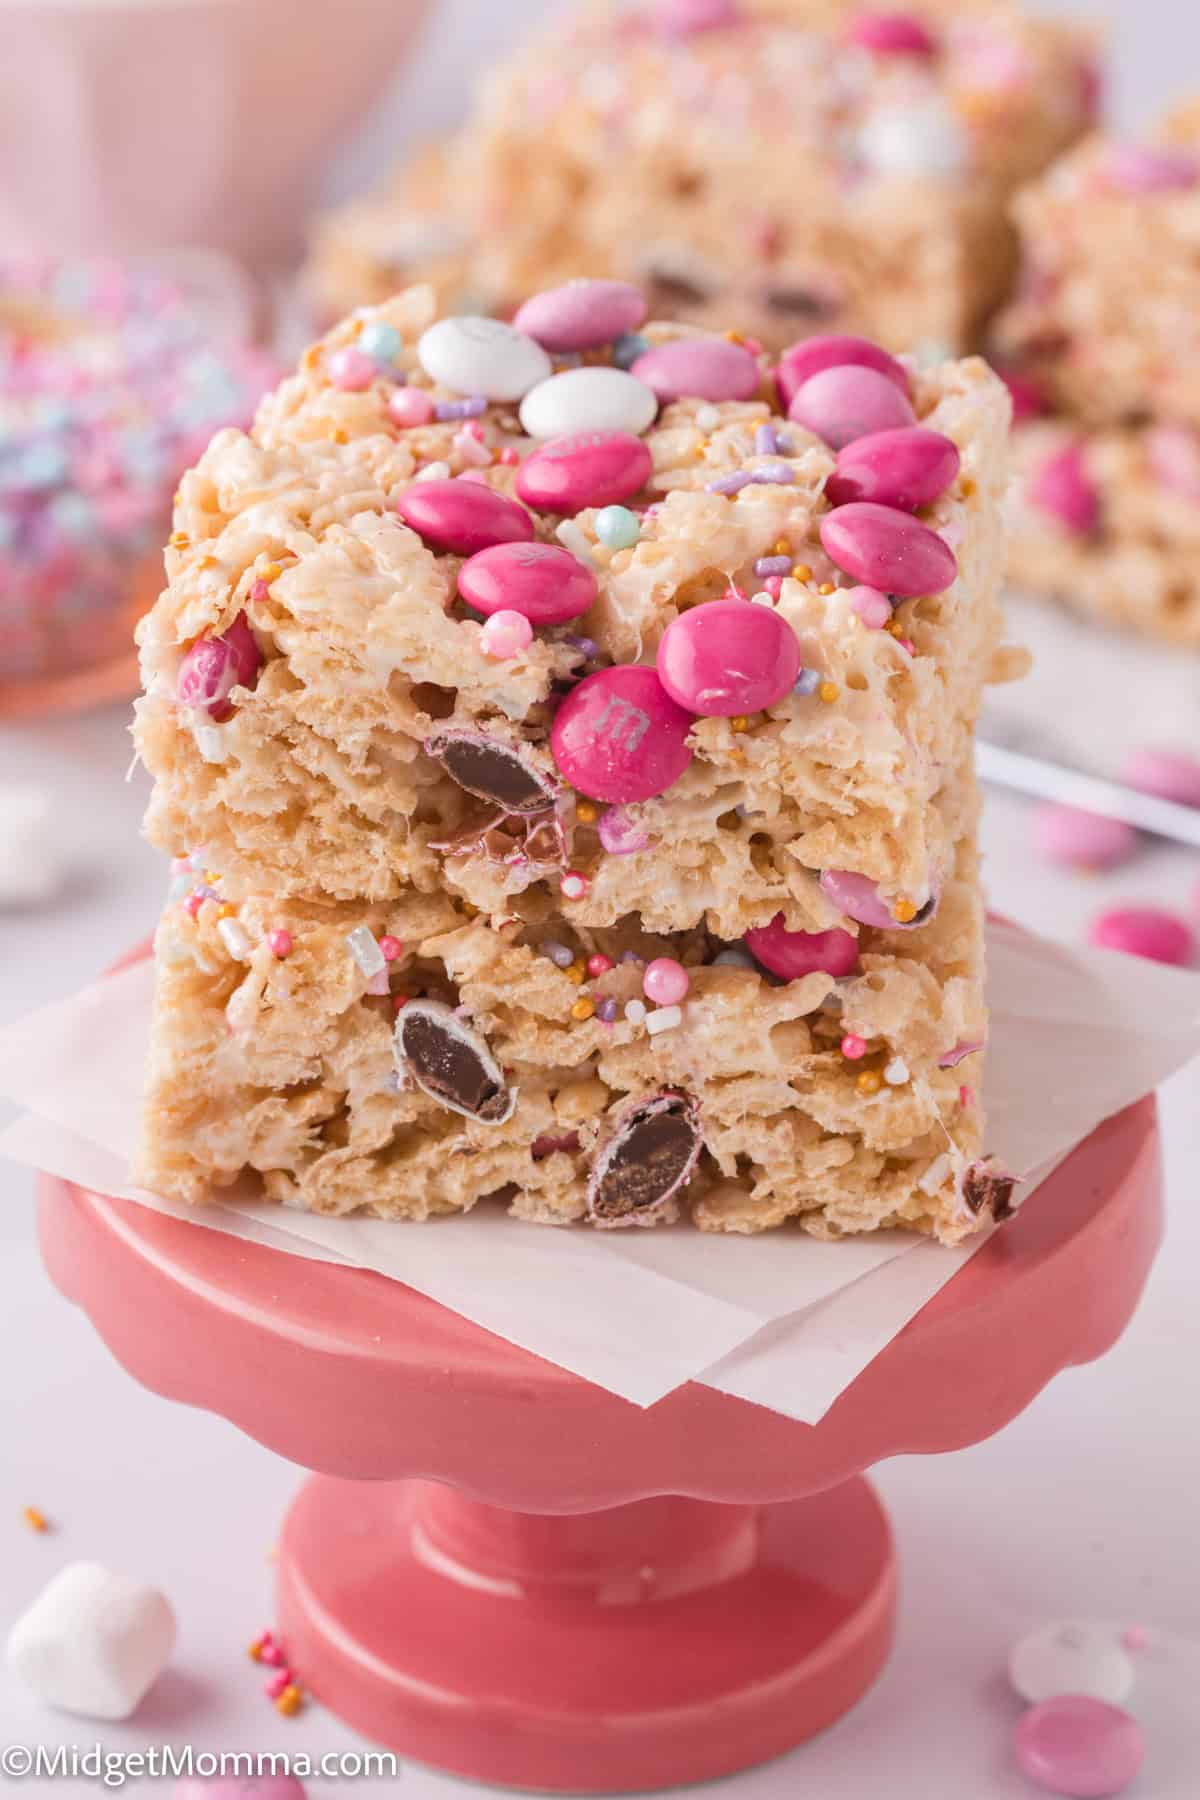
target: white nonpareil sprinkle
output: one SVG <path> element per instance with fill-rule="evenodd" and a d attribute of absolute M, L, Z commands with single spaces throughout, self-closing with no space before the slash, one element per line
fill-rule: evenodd
<path fill-rule="evenodd" d="M 659 1008 L 646 1017 L 646 1031 L 653 1036 L 672 1029 L 682 1024 L 683 1014 L 682 1009 L 678 1004 Z"/>
<path fill-rule="evenodd" d="M 773 607 L 775 603 L 773 598 L 769 592 L 762 590 L 755 593 L 751 596 L 751 603 L 769 607 Z"/>
<path fill-rule="evenodd" d="M 902 1058 L 896 1057 L 888 1063 L 884 1070 L 884 1079 L 890 1086 L 901 1086 L 907 1084 L 910 1078 L 910 1072 L 907 1064 Z"/>
<path fill-rule="evenodd" d="M 943 1153 L 934 1160 L 919 1179 L 917 1184 L 921 1191 L 927 1194 L 932 1194 L 942 1186 L 951 1169 L 951 1160 L 948 1154 Z"/>
<path fill-rule="evenodd" d="M 417 482 L 448 479 L 451 475 L 450 465 L 444 461 L 435 461 L 427 465 L 416 473 L 413 481 Z"/>
<path fill-rule="evenodd" d="M 592 546 L 582 528 L 572 518 L 562 521 L 556 528 L 555 535 L 561 544 L 580 560 L 589 565 L 593 563 Z"/>
<path fill-rule="evenodd" d="M 347 946 L 361 972 L 369 980 L 387 967 L 386 960 L 371 929 L 365 925 L 354 928 L 346 937 Z"/>
<path fill-rule="evenodd" d="M 227 760 L 228 752 L 226 735 L 219 727 L 212 725 L 195 725 L 192 730 L 197 749 L 204 761 L 210 764 L 222 764 Z"/>
<path fill-rule="evenodd" d="M 217 931 L 230 956 L 239 961 L 247 961 L 251 953 L 251 941 L 240 921 L 228 916 L 218 922 Z"/>
<path fill-rule="evenodd" d="M 646 1020 L 647 1010 L 644 1002 L 638 999 L 633 999 L 625 1004 L 624 1015 L 627 1021 L 634 1025 L 640 1024 Z"/>
<path fill-rule="evenodd" d="M 696 426 L 703 432 L 708 433 L 716 429 L 720 425 L 721 415 L 717 407 L 711 404 L 704 404 L 698 410 L 695 417 Z"/>

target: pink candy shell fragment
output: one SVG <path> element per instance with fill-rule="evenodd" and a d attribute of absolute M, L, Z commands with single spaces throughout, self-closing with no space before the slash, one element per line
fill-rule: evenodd
<path fill-rule="evenodd" d="M 1137 851 L 1138 835 L 1134 827 L 1124 822 L 1056 802 L 1047 802 L 1039 807 L 1034 815 L 1033 830 L 1036 847 L 1048 859 L 1081 869 L 1100 870 L 1113 868 L 1130 859 Z"/>
<path fill-rule="evenodd" d="M 1146 747 L 1131 752 L 1123 768 L 1123 778 L 1128 785 L 1140 791 L 1187 806 L 1200 807 L 1200 758 L 1182 752 Z"/>
<path fill-rule="evenodd" d="M 1192 959 L 1194 944 L 1192 933 L 1187 924 L 1176 915 L 1155 907 L 1116 907 L 1103 912 L 1094 919 L 1088 931 L 1088 940 L 1094 947 L 1119 951 L 1169 965 L 1187 965 Z"/>
<path fill-rule="evenodd" d="M 823 972 L 837 978 L 851 974 L 858 964 L 858 942 L 853 935 L 839 928 L 817 933 L 788 930 L 783 923 L 784 915 L 780 912 L 767 926 L 750 929 L 745 935 L 745 944 L 757 961 L 772 973 L 787 981 L 798 979 L 815 972 Z"/>

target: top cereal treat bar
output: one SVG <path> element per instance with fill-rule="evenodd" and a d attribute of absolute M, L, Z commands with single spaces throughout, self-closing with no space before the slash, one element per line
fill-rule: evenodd
<path fill-rule="evenodd" d="M 869 345 L 814 339 L 785 356 L 778 379 L 815 430 L 784 416 L 768 359 L 744 343 L 641 319 L 644 302 L 631 290 L 584 283 L 531 303 L 524 316 L 542 339 L 491 320 L 436 319 L 431 292 L 416 288 L 334 330 L 262 407 L 252 433 L 222 432 L 180 489 L 164 593 L 139 630 L 144 681 L 135 739 L 156 784 L 148 819 L 151 838 L 173 854 L 200 846 L 227 894 L 370 902 L 442 891 L 492 918 L 549 916 L 566 901 L 576 926 L 598 929 L 636 912 L 649 932 L 701 926 L 728 940 L 781 914 L 789 929 L 823 932 L 843 922 L 842 877 L 859 883 L 899 923 L 925 916 L 973 802 L 959 783 L 984 679 L 1002 666 L 997 588 L 1008 395 L 978 360 L 913 373 Z M 901 435 L 835 452 L 848 407 Z M 610 336 L 633 312 L 648 348 L 628 373 L 614 363 Z M 852 355 L 877 366 L 819 366 Z"/>
<path fill-rule="evenodd" d="M 1091 42 L 1072 27 L 1025 18 L 1008 5 L 950 6 L 923 1 L 904 12 L 769 0 L 652 0 L 634 7 L 593 6 L 574 12 L 491 72 L 482 84 L 477 113 L 458 138 L 433 151 L 386 193 L 324 223 L 315 247 L 311 282 L 320 301 L 333 315 L 419 276 L 466 310 L 505 311 L 530 290 L 580 273 L 638 281 L 648 287 L 652 311 L 712 327 L 734 324 L 776 346 L 815 329 L 863 332 L 895 348 L 935 342 L 948 353 L 966 344 L 1008 291 L 1015 243 L 1005 217 L 1009 197 L 1079 136 L 1094 108 L 1096 79 Z"/>
<path fill-rule="evenodd" d="M 1016 208 L 1025 265 L 1022 290 L 999 322 L 997 341 L 1052 403 L 1085 424 L 1103 426 L 1137 423 L 1151 416 L 1200 425 L 1200 127 L 1193 113 L 1177 116 L 1171 137 L 1151 146 L 1091 137 L 1021 195 Z"/>

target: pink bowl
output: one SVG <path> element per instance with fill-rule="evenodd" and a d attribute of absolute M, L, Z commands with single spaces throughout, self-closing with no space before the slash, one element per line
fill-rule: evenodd
<path fill-rule="evenodd" d="M 0 241 L 11 247 L 57 253 L 119 253 L 199 245 L 225 250 L 260 270 L 298 252 L 305 207 L 324 162 L 386 87 L 414 41 L 428 0 L 177 0 L 155 5 L 125 0 L 0 0 Z"/>

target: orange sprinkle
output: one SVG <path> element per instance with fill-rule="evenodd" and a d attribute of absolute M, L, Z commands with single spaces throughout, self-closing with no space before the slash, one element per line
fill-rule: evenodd
<path fill-rule="evenodd" d="M 900 900 L 893 906 L 892 913 L 895 920 L 902 924 L 911 922 L 916 916 L 918 908 L 911 900 Z"/>
<path fill-rule="evenodd" d="M 731 729 L 736 733 L 743 733 L 748 730 L 749 722 L 747 717 L 743 715 L 731 716 L 729 721 Z"/>
<path fill-rule="evenodd" d="M 882 1079 L 879 1073 L 873 1070 L 864 1070 L 856 1076 L 856 1088 L 865 1095 L 877 1093 L 882 1085 Z"/>
<path fill-rule="evenodd" d="M 299 1687 L 292 1684 L 285 1687 L 275 1702 L 276 1710 L 285 1717 L 291 1717 L 299 1712 L 303 1704 L 303 1695 Z"/>
<path fill-rule="evenodd" d="M 257 1663 L 261 1662 L 263 1650 L 266 1646 L 267 1639 L 265 1635 L 261 1635 L 252 1641 L 248 1648 L 247 1654 L 251 1660 Z"/>
<path fill-rule="evenodd" d="M 33 1506 L 27 1506 L 23 1509 L 22 1517 L 26 1525 L 32 1530 L 38 1533 L 46 1533 L 49 1529 L 49 1522 L 44 1514 L 37 1508 Z"/>
<path fill-rule="evenodd" d="M 819 698 L 828 705 L 838 699 L 840 692 L 839 685 L 831 681 L 824 681 L 818 689 Z"/>
<path fill-rule="evenodd" d="M 185 532 L 181 530 L 172 533 L 168 541 L 171 548 L 178 549 L 186 548 L 190 543 L 189 535 Z"/>
<path fill-rule="evenodd" d="M 331 440 L 336 444 L 343 445 L 349 442 L 348 435 L 344 429 L 340 427 L 335 427 L 330 434 Z"/>
<path fill-rule="evenodd" d="M 792 552 L 791 540 L 786 537 L 780 537 L 773 546 L 772 554 L 782 556 L 790 556 Z"/>
<path fill-rule="evenodd" d="M 278 579 L 282 572 L 280 564 L 273 561 L 269 561 L 257 567 L 257 577 L 269 584 Z"/>
<path fill-rule="evenodd" d="M 728 329 L 724 333 L 726 340 L 735 344 L 742 344 L 746 341 L 744 334 L 737 330 L 733 329 Z"/>
<path fill-rule="evenodd" d="M 971 497 L 977 492 L 977 484 L 973 478 L 965 476 L 961 483 L 961 492 L 964 497 Z"/>
<path fill-rule="evenodd" d="M 804 582 L 811 580 L 813 573 L 811 566 L 805 563 L 798 563 L 793 566 L 791 573 L 794 579 Z M 781 552 L 781 554 L 788 554 L 788 552 Z"/>
<path fill-rule="evenodd" d="M 573 985 L 581 986 L 585 978 L 585 966 L 578 961 L 568 966 L 565 972 L 568 979 Z"/>
<path fill-rule="evenodd" d="M 833 594 L 836 590 L 835 584 L 831 582 L 824 582 L 818 585 L 818 594 L 822 596 L 827 596 Z"/>
<path fill-rule="evenodd" d="M 218 921 L 236 915 L 236 909 L 231 903 L 223 903 L 217 907 L 216 918 Z"/>
<path fill-rule="evenodd" d="M 598 810 L 595 804 L 588 800 L 580 800 L 576 806 L 576 817 L 579 822 L 585 824 L 592 824 L 598 819 Z"/>
<path fill-rule="evenodd" d="M 591 1018 L 595 1012 L 595 1005 L 591 998 L 582 995 L 571 1007 L 571 1017 L 577 1021 L 583 1022 Z"/>

